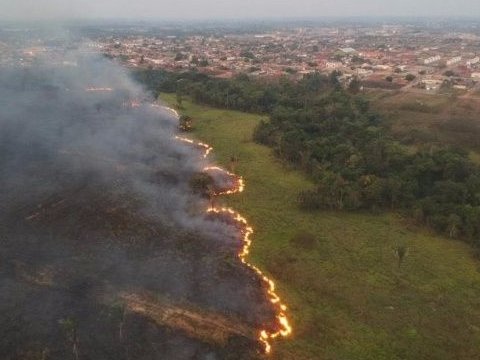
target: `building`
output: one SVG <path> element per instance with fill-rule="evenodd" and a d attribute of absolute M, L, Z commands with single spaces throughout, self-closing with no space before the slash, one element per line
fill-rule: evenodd
<path fill-rule="evenodd" d="M 339 51 L 344 54 L 347 55 L 352 55 L 357 54 L 357 51 L 354 49 L 350 47 L 345 47 L 347 48 L 340 48 Z"/>
<path fill-rule="evenodd" d="M 449 66 L 459 63 L 462 59 L 462 57 L 461 56 L 457 56 L 452 58 L 447 61 L 446 60 L 446 65 Z"/>
<path fill-rule="evenodd" d="M 344 65 L 340 62 L 326 62 L 325 64 L 325 68 L 329 70 L 335 70 L 342 67 Z"/>
<path fill-rule="evenodd" d="M 478 57 L 475 57 L 466 61 L 466 65 L 469 67 L 473 65 L 478 64 L 480 61 L 480 57 L 476 56 Z"/>
<path fill-rule="evenodd" d="M 428 58 L 424 60 L 424 64 L 427 65 L 437 62 L 441 60 L 441 56 L 439 55 L 435 55 L 437 56 L 433 56 Z"/>
<path fill-rule="evenodd" d="M 439 89 L 439 88 L 443 82 L 443 81 L 435 79 L 425 79 L 421 81 L 427 91 L 435 90 Z"/>

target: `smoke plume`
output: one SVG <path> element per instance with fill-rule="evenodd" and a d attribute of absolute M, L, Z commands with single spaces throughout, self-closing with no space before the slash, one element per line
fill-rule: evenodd
<path fill-rule="evenodd" d="M 252 358 L 257 350 L 255 329 L 272 325 L 273 312 L 265 299 L 261 283 L 251 271 L 242 266 L 236 257 L 240 244 L 239 228 L 227 221 L 205 215 L 206 201 L 193 193 L 188 181 L 206 165 L 197 151 L 174 139 L 178 121 L 166 109 L 151 105 L 152 100 L 122 69 L 100 57 L 77 53 L 66 54 L 63 63 L 54 65 L 41 61 L 29 68 L 4 68 L 0 73 L 0 359 L 221 359 Z"/>

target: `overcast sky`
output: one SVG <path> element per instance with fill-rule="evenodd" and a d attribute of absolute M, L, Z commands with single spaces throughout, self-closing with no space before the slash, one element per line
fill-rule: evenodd
<path fill-rule="evenodd" d="M 48 0 L 0 0 L 0 18 L 20 19 L 79 18 L 127 18 L 174 19 L 185 18 L 189 19 L 206 18 L 260 18 L 271 17 L 276 18 L 289 17 L 356 16 L 474 16 L 480 17 L 480 0 Z"/>

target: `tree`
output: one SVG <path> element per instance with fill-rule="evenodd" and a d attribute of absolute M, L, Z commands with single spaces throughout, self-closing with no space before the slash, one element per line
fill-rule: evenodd
<path fill-rule="evenodd" d="M 452 238 L 456 238 L 458 235 L 460 227 L 462 223 L 462 219 L 456 214 L 450 214 L 448 218 L 448 229 L 449 237 Z"/>
<path fill-rule="evenodd" d="M 391 83 L 392 81 L 393 83 L 393 77 L 391 76 L 387 76 L 385 79 L 386 81 Z"/>
<path fill-rule="evenodd" d="M 176 97 L 177 105 L 180 109 L 181 108 L 183 100 L 183 95 L 185 91 L 186 84 L 186 80 L 184 79 L 178 79 L 176 83 Z"/>
<path fill-rule="evenodd" d="M 398 267 L 400 268 L 404 260 L 404 259 L 407 254 L 407 248 L 405 244 L 400 244 L 395 247 L 395 254 L 398 260 Z"/>
<path fill-rule="evenodd" d="M 300 206 L 305 209 L 402 209 L 420 222 L 454 237 L 463 236 L 480 244 L 480 168 L 469 160 L 468 153 L 446 148 L 438 149 L 432 146 L 420 148 L 414 154 L 392 138 L 384 120 L 370 109 L 369 104 L 364 98 L 353 94 L 358 90 L 358 79 L 354 78 L 349 91 L 345 91 L 338 82 L 339 72 L 334 72 L 328 77 L 318 73 L 309 74 L 297 81 L 291 81 L 286 75 L 274 82 L 260 81 L 242 74 L 232 79 L 216 79 L 194 71 L 178 74 L 168 74 L 159 70 L 140 74 L 150 89 L 177 92 L 179 105 L 183 95 L 190 95 L 194 101 L 238 110 L 267 113 L 269 120 L 262 120 L 254 131 L 254 140 L 272 147 L 275 155 L 292 165 L 305 171 L 315 183 L 314 189 L 303 189 L 298 196 Z M 195 186 L 206 197 L 211 191 L 213 186 L 202 184 L 198 178 Z M 190 126 L 190 119 L 182 118 L 179 123 L 186 129 Z M 422 111 L 431 111 L 423 104 L 413 104 Z M 234 171 L 236 160 L 232 156 L 229 167 Z"/>
<path fill-rule="evenodd" d="M 355 55 L 354 55 L 351 60 L 352 63 L 355 64 L 363 64 L 367 61 L 365 59 L 360 57 L 361 56 Z"/>
<path fill-rule="evenodd" d="M 367 175 L 360 178 L 362 196 L 364 204 L 372 209 L 376 209 L 381 206 L 384 198 L 385 188 L 385 180 L 375 175 Z"/>
<path fill-rule="evenodd" d="M 197 56 L 193 55 L 191 58 L 190 63 L 194 65 L 198 65 L 199 61 Z"/>
<path fill-rule="evenodd" d="M 350 82 L 348 88 L 351 93 L 356 94 L 361 90 L 361 82 L 359 78 L 355 76 Z"/>
<path fill-rule="evenodd" d="M 342 72 L 337 70 L 335 70 L 330 73 L 329 78 L 330 84 L 336 87 L 339 87 L 340 85 L 338 78 L 342 75 Z"/>
<path fill-rule="evenodd" d="M 204 58 L 200 60 L 198 64 L 198 66 L 203 67 L 205 67 L 209 65 L 209 63 L 207 59 Z"/>
<path fill-rule="evenodd" d="M 440 90 L 443 92 L 448 92 L 453 88 L 453 84 L 451 79 L 448 79 L 443 81 L 440 87 Z"/>
<path fill-rule="evenodd" d="M 386 180 L 386 191 L 387 195 L 390 199 L 390 205 L 391 209 L 394 209 L 398 203 L 400 198 L 402 197 L 403 191 L 404 190 L 402 187 L 403 184 L 401 179 L 397 177 L 391 177 Z"/>
<path fill-rule="evenodd" d="M 243 51 L 240 53 L 240 57 L 243 57 L 247 59 L 255 59 L 255 55 L 250 51 Z"/>
<path fill-rule="evenodd" d="M 410 82 L 414 80 L 415 80 L 416 76 L 412 74 L 407 74 L 405 77 L 406 80 Z"/>
<path fill-rule="evenodd" d="M 182 53 L 178 52 L 179 53 L 176 53 L 174 60 L 175 61 L 179 61 L 184 60 L 184 55 Z"/>

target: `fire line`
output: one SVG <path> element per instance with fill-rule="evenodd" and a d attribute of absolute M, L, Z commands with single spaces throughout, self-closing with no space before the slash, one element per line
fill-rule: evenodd
<path fill-rule="evenodd" d="M 267 286 L 267 295 L 269 300 L 274 306 L 277 312 L 276 318 L 281 330 L 274 332 L 263 329 L 259 331 L 259 342 L 263 344 L 265 353 L 270 354 L 272 349 L 271 341 L 279 336 L 284 337 L 291 335 L 292 329 L 286 314 L 287 306 L 283 304 L 279 295 L 277 294 L 274 281 L 262 272 L 259 268 L 247 261 L 252 243 L 251 237 L 254 231 L 245 218 L 233 209 L 225 207 L 218 207 L 212 206 L 207 209 L 207 213 L 224 214 L 228 216 L 242 226 L 243 240 L 243 246 L 238 254 L 240 261 L 246 266 L 255 272 Z M 204 171 L 215 170 L 237 178 L 236 186 L 226 191 L 215 193 L 215 196 L 235 194 L 243 192 L 245 188 L 245 183 L 242 177 L 238 176 L 219 167 L 213 166 L 204 168 Z M 200 148 L 204 150 L 203 158 L 207 158 L 213 149 L 210 145 L 200 142 L 195 141 L 185 137 L 175 136 L 176 139 L 183 142 Z M 169 110 L 176 113 L 173 109 Z"/>

